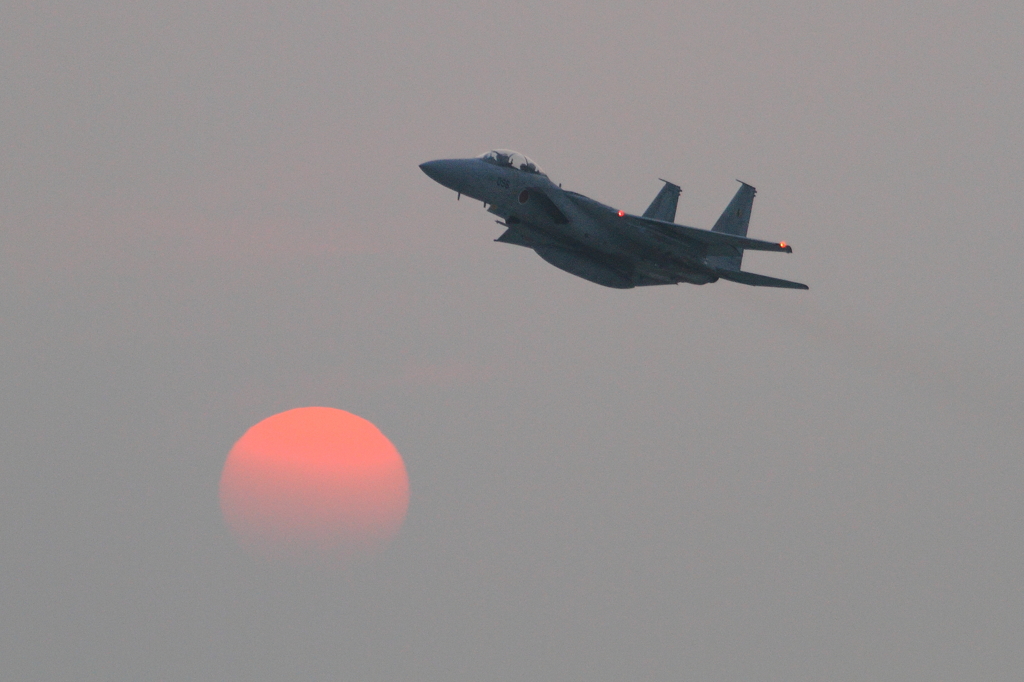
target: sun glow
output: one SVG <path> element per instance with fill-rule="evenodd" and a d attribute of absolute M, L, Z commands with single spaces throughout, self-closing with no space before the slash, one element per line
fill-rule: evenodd
<path fill-rule="evenodd" d="M 263 556 L 320 559 L 346 559 L 380 550 L 398 532 L 408 508 L 408 478 L 402 458 L 392 444 L 372 423 L 348 412 L 327 407 L 309 407 L 290 410 L 264 419 L 246 432 L 229 452 L 220 483 L 220 502 L 227 525 L 243 545 Z"/>

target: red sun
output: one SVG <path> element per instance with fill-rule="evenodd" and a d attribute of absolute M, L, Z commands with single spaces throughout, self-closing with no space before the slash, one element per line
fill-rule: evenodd
<path fill-rule="evenodd" d="M 397 533 L 404 519 L 409 501 L 408 478 L 402 458 L 388 439 L 369 421 L 344 411 L 325 407 L 297 408 L 269 417 L 250 428 L 235 444 L 228 455 L 220 482 L 220 501 L 225 520 L 242 545 L 270 558 L 347 559 L 379 550 Z"/>

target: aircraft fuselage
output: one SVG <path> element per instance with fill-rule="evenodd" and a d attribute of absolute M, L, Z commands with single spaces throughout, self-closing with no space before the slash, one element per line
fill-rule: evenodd
<path fill-rule="evenodd" d="M 501 150 L 477 158 L 434 160 L 419 166 L 431 178 L 456 192 L 481 201 L 507 230 L 496 241 L 530 247 L 548 262 L 575 275 L 603 285 L 618 288 L 683 282 L 701 284 L 717 281 L 721 276 L 740 281 L 731 271 L 724 274 L 709 256 L 735 258 L 736 272 L 743 249 L 735 245 L 751 243 L 747 248 L 763 248 L 766 243 L 745 239 L 746 220 L 741 237 L 728 234 L 705 236 L 708 231 L 676 225 L 673 221 L 678 187 L 668 183 L 643 217 L 631 215 L 556 185 L 528 159 L 515 153 Z M 768 244 L 768 250 L 790 250 L 784 245 Z M 761 276 L 743 273 L 746 279 Z M 749 188 L 750 202 L 754 188 Z"/>

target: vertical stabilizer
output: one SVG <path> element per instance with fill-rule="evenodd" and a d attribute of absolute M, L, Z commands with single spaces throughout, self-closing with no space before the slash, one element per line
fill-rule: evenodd
<path fill-rule="evenodd" d="M 655 219 L 674 223 L 678 200 L 681 190 L 679 186 L 667 181 L 662 180 L 665 184 L 661 190 L 644 213 L 642 217 Z"/>
<path fill-rule="evenodd" d="M 731 201 L 714 226 L 711 231 L 744 237 L 747 235 L 753 200 L 757 189 L 741 181 L 741 185 Z M 706 259 L 708 264 L 714 267 L 735 270 L 740 270 L 742 258 L 742 249 L 737 249 L 736 255 L 722 256 L 710 256 Z"/>

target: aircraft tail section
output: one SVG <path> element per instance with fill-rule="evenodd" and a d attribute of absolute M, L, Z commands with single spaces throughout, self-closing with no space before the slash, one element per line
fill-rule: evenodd
<path fill-rule="evenodd" d="M 746 237 L 751 213 L 753 200 L 756 193 L 755 188 L 741 181 L 741 186 L 737 191 L 733 198 L 712 229 L 713 232 L 735 235 L 741 237 Z M 742 249 L 737 249 L 736 255 L 710 256 L 707 259 L 708 264 L 715 268 L 740 271 L 743 253 Z"/>
<path fill-rule="evenodd" d="M 644 213 L 642 217 L 655 219 L 674 223 L 678 200 L 681 190 L 679 186 L 667 181 L 662 180 L 665 184 L 661 190 Z"/>
<path fill-rule="evenodd" d="M 810 288 L 804 284 L 743 271 L 733 271 L 729 269 L 716 269 L 713 274 L 723 279 L 751 286 L 799 289 L 806 290 Z"/>

